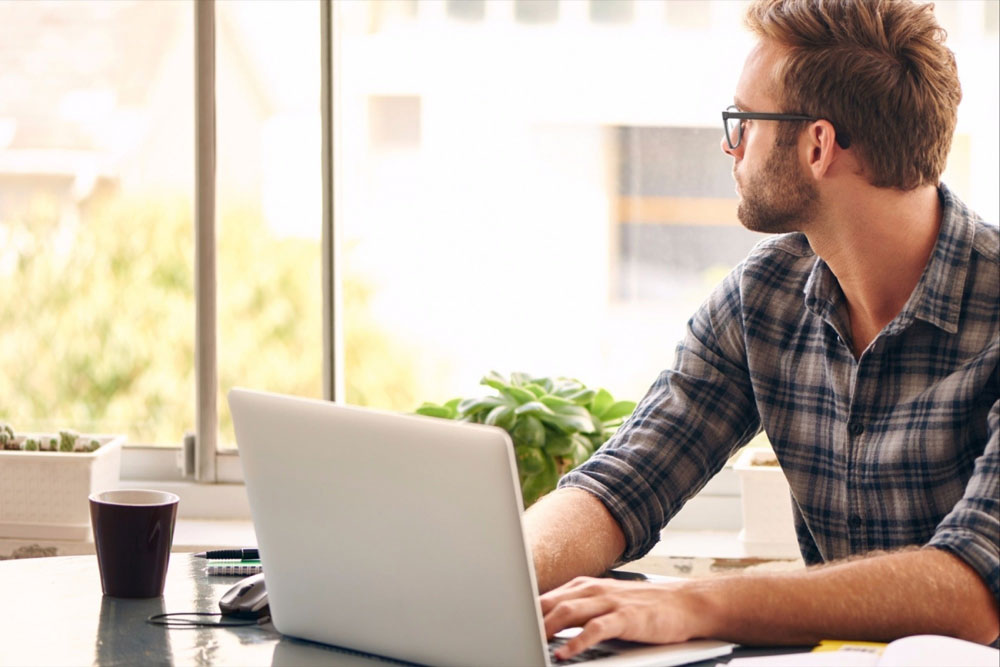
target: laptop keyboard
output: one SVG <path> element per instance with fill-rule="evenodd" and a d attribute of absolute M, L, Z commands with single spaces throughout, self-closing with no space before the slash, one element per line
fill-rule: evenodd
<path fill-rule="evenodd" d="M 617 654 L 617 652 L 597 647 L 592 647 L 566 660 L 560 660 L 555 657 L 554 651 L 568 641 L 568 639 L 557 637 L 549 640 L 548 644 L 548 648 L 550 660 L 553 665 L 568 665 L 582 663 L 612 656 Z"/>

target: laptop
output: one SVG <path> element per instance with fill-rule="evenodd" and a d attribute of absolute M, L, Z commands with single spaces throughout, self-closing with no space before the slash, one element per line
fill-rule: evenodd
<path fill-rule="evenodd" d="M 228 396 L 275 629 L 286 635 L 417 664 L 495 667 L 551 665 L 531 557 L 522 532 L 522 501 L 511 440 L 503 429 L 427 417 L 396 414 L 308 399 L 233 388 Z M 602 647 L 613 654 L 591 663 L 605 667 L 683 664 L 730 653 L 734 645 L 721 641 L 701 640 L 665 646 L 612 642 Z"/>

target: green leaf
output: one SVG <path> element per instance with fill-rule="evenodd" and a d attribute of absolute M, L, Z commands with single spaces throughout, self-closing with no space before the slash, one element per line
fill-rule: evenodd
<path fill-rule="evenodd" d="M 515 410 L 515 415 L 533 414 L 543 419 L 543 415 L 550 416 L 556 414 L 543 403 L 536 401 L 532 401 L 518 406 Z"/>
<path fill-rule="evenodd" d="M 545 470 L 545 457 L 542 451 L 537 448 L 524 445 L 515 446 L 515 455 L 519 473 L 525 477 L 537 474 Z"/>
<path fill-rule="evenodd" d="M 462 416 L 472 416 L 481 411 L 491 409 L 499 405 L 504 405 L 505 401 L 499 397 L 491 396 L 489 397 L 468 398 L 460 402 L 458 406 L 458 414 Z"/>
<path fill-rule="evenodd" d="M 618 418 L 630 416 L 636 407 L 636 402 L 632 401 L 617 401 L 602 414 L 598 415 L 603 421 L 610 421 Z"/>
<path fill-rule="evenodd" d="M 570 457 L 573 467 L 577 466 L 589 459 L 593 452 L 591 442 L 587 437 L 580 434 L 573 434 L 572 439 L 573 448 Z"/>
<path fill-rule="evenodd" d="M 560 407 L 575 405 L 573 401 L 556 395 L 544 395 L 539 400 L 545 405 L 554 410 Z"/>
<path fill-rule="evenodd" d="M 544 462 L 544 466 L 543 470 L 526 478 L 522 485 L 522 496 L 525 507 L 529 506 L 535 502 L 541 497 L 555 488 L 558 480 L 558 475 L 554 461 L 550 458 L 543 455 Z"/>
<path fill-rule="evenodd" d="M 454 419 L 455 413 L 446 406 L 438 405 L 431 403 L 424 403 L 416 410 L 416 414 L 426 416 L 447 419 Z"/>
<path fill-rule="evenodd" d="M 552 393 L 554 386 L 553 380 L 550 378 L 535 378 L 533 382 L 538 385 L 542 387 L 545 391 L 545 393 Z"/>
<path fill-rule="evenodd" d="M 545 388 L 535 382 L 528 384 L 523 387 L 534 394 L 536 398 L 540 398 L 548 393 Z"/>
<path fill-rule="evenodd" d="M 502 394 L 521 404 L 527 403 L 536 400 L 535 395 L 531 392 L 520 387 L 510 386 L 499 389 Z"/>
<path fill-rule="evenodd" d="M 448 408 L 453 411 L 454 414 L 457 414 L 458 410 L 458 406 L 462 399 L 460 398 L 455 398 L 450 400 L 444 404 L 444 407 Z"/>
<path fill-rule="evenodd" d="M 543 446 L 546 441 L 546 435 L 544 427 L 541 421 L 536 417 L 530 414 L 524 414 L 517 421 L 511 432 L 512 437 L 516 443 L 537 448 Z"/>
<path fill-rule="evenodd" d="M 589 433 L 595 430 L 594 424 L 590 414 L 586 409 L 575 405 L 569 405 L 560 407 L 553 410 L 560 419 L 568 426 L 577 431 L 585 433 Z"/>
<path fill-rule="evenodd" d="M 550 455 L 555 457 L 568 456 L 572 451 L 574 446 L 574 442 L 572 438 L 564 434 L 553 434 L 546 439 L 545 446 L 545 452 Z"/>
<path fill-rule="evenodd" d="M 595 396 L 596 392 L 593 390 L 584 388 L 567 396 L 567 399 L 580 406 L 587 406 Z"/>
<path fill-rule="evenodd" d="M 507 381 L 505 378 L 495 371 L 491 371 L 481 379 L 480 384 L 486 385 L 498 390 L 509 386 Z"/>
<path fill-rule="evenodd" d="M 605 389 L 601 388 L 595 396 L 589 408 L 592 413 L 603 419 L 604 412 L 605 412 L 614 404 L 614 400 L 611 394 Z"/>
<path fill-rule="evenodd" d="M 564 378 L 557 382 L 554 388 L 550 393 L 552 393 L 562 397 L 567 397 L 585 388 L 583 384 L 576 380 L 568 379 Z"/>
<path fill-rule="evenodd" d="M 513 424 L 515 417 L 512 407 L 507 405 L 501 405 L 493 408 L 487 415 L 483 422 L 484 424 L 497 426 L 506 429 Z"/>

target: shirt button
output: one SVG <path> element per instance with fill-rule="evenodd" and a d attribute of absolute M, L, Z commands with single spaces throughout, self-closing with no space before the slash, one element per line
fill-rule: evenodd
<path fill-rule="evenodd" d="M 851 421 L 848 425 L 848 430 L 851 435 L 856 436 L 860 435 L 864 432 L 865 428 L 863 423 L 859 421 Z"/>
<path fill-rule="evenodd" d="M 862 524 L 862 520 L 859 515 L 853 514 L 849 517 L 848 523 L 851 529 L 858 529 Z"/>

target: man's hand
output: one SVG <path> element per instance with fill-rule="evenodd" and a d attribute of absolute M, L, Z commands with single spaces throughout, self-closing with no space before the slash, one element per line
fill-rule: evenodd
<path fill-rule="evenodd" d="M 565 628 L 583 626 L 583 631 L 556 654 L 562 660 L 611 637 L 651 643 L 672 643 L 697 638 L 714 638 L 743 644 L 808 645 L 828 637 L 885 642 L 913 634 L 940 634 L 991 644 L 1000 632 L 1000 613 L 990 590 L 971 568 L 952 554 L 932 548 L 902 550 L 792 572 L 747 574 L 661 583 L 629 582 L 605 579 L 579 578 L 540 597 L 548 637 Z"/>
<path fill-rule="evenodd" d="M 699 619 L 703 618 L 702 603 L 697 593 L 698 585 L 692 582 L 649 583 L 580 577 L 542 596 L 540 600 L 547 638 L 568 627 L 583 627 L 582 632 L 557 650 L 555 656 L 561 660 L 569 658 L 604 640 L 618 638 L 634 641 L 661 644 L 680 642 L 703 636 L 706 628 L 700 627 Z"/>

